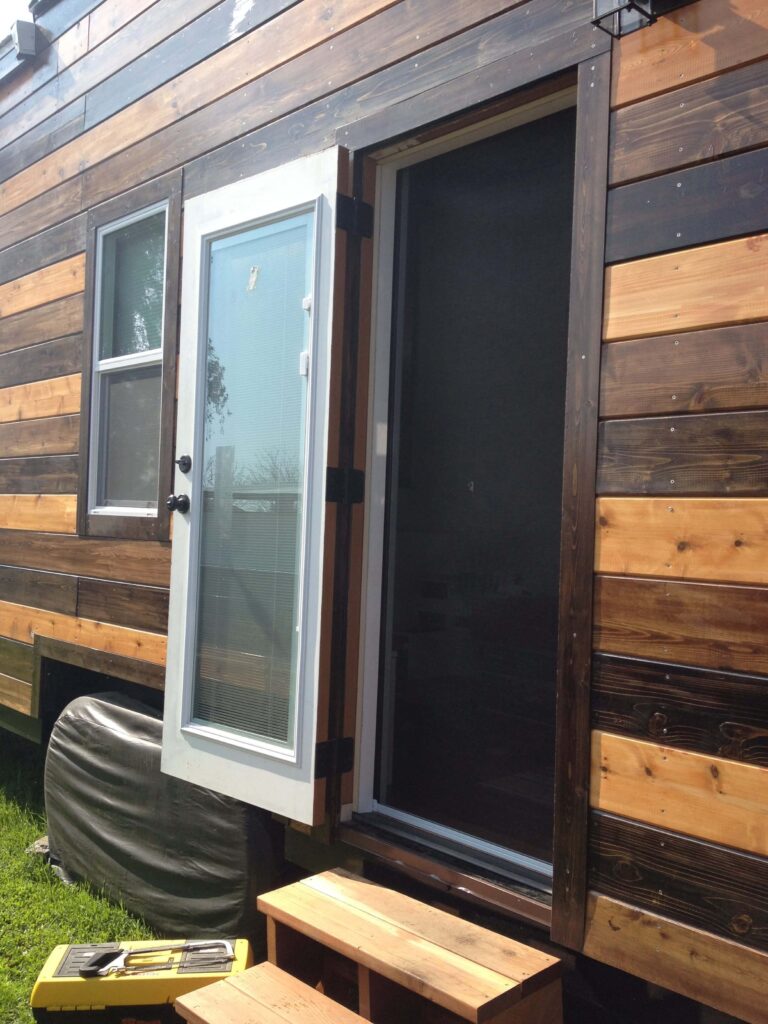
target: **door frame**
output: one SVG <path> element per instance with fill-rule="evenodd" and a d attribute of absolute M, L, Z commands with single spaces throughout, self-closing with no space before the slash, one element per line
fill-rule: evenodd
<path fill-rule="evenodd" d="M 403 870 L 414 872 L 427 883 L 474 894 L 470 897 L 504 912 L 541 923 L 549 920 L 552 939 L 573 949 L 582 949 L 587 897 L 587 842 L 590 759 L 590 700 L 595 504 L 599 378 L 602 337 L 605 234 L 610 115 L 611 41 L 585 29 L 578 37 L 562 35 L 545 44 L 547 59 L 526 67 L 514 61 L 490 83 L 473 76 L 459 89 L 455 80 L 433 90 L 430 100 L 434 118 L 426 117 L 418 96 L 395 111 L 374 115 L 337 132 L 337 139 L 355 151 L 356 161 L 385 155 L 441 133 L 437 117 L 473 123 L 483 118 L 483 109 L 469 110 L 468 103 L 486 103 L 485 113 L 508 108 L 515 100 L 506 91 L 527 86 L 534 90 L 543 75 L 576 71 L 576 147 L 564 455 L 563 513 L 556 716 L 555 784 L 555 819 L 552 912 L 542 915 L 539 902 L 479 878 L 476 872 L 461 872 L 427 853 L 418 857 L 421 869 L 407 868 L 415 855 L 395 838 L 373 836 L 361 821 L 351 819 L 355 805 L 346 798 L 340 837 Z M 361 683 L 364 676 L 362 663 L 354 687 L 349 687 L 350 667 L 345 704 L 356 703 L 359 729 L 370 715 Z M 398 135 L 407 141 L 384 149 L 384 142 Z M 363 578 L 362 560 L 351 568 L 353 577 Z M 362 609 L 359 626 L 362 635 L 365 613 Z M 372 276 L 375 281 L 379 268 L 374 264 Z"/>

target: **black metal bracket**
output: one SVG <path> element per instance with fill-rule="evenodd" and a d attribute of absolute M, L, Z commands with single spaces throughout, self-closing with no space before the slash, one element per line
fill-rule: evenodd
<path fill-rule="evenodd" d="M 367 238 L 371 238 L 373 233 L 373 227 L 374 211 L 371 205 L 358 198 L 337 193 L 336 200 L 336 228 Z"/>
<path fill-rule="evenodd" d="M 347 468 L 327 467 L 326 484 L 326 501 L 345 504 L 358 504 L 363 502 L 365 489 L 365 476 L 362 470 Z"/>
<path fill-rule="evenodd" d="M 335 740 L 327 740 L 316 744 L 315 751 L 315 779 L 327 779 L 333 769 L 335 759 L 335 769 L 340 774 L 345 774 L 353 770 L 354 764 L 354 740 L 351 736 Z"/>

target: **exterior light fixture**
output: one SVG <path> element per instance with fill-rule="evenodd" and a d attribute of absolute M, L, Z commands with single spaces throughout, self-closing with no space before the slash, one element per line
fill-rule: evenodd
<path fill-rule="evenodd" d="M 16 20 L 11 27 L 11 37 L 16 53 L 17 60 L 22 61 L 35 57 L 37 53 L 37 31 L 36 26 L 33 21 L 26 21 Z"/>
<path fill-rule="evenodd" d="M 637 0 L 593 0 L 593 15 L 592 23 L 613 37 L 618 38 L 654 23 L 659 17 L 687 4 L 692 0 Z"/>

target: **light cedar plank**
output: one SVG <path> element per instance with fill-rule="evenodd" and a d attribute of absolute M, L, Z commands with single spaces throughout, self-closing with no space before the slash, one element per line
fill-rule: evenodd
<path fill-rule="evenodd" d="M 85 257 L 82 253 L 11 281 L 4 285 L 0 285 L 0 317 L 6 317 L 84 291 Z"/>
<path fill-rule="evenodd" d="M 612 104 L 614 108 L 686 85 L 768 56 L 768 8 L 763 0 L 699 0 L 699 2 L 670 13 L 645 30 L 623 37 L 613 48 Z"/>
<path fill-rule="evenodd" d="M 83 327 L 84 301 L 80 293 L 37 307 L 4 319 L 0 319 L 0 352 L 8 352 L 81 332 Z"/>
<path fill-rule="evenodd" d="M 157 664 L 165 664 L 166 639 L 163 635 L 35 608 L 0 600 L 0 635 L 25 643 L 31 644 L 38 635 L 109 653 Z"/>
<path fill-rule="evenodd" d="M 485 1020 L 519 1001 L 522 992 L 519 984 L 491 970 L 472 963 L 464 958 L 383 921 L 358 908 L 340 904 L 298 882 L 258 898 L 259 909 L 269 917 L 292 928 L 400 985 L 471 1021 Z"/>
<path fill-rule="evenodd" d="M 10 708 L 23 714 L 30 715 L 32 710 L 32 684 L 0 673 L 0 705 Z"/>
<path fill-rule="evenodd" d="M 289 1012 L 288 1021 L 295 1020 L 305 1024 L 356 1024 L 362 1020 L 360 1016 L 304 983 L 297 978 L 268 962 L 264 962 L 243 972 L 231 976 L 225 984 L 249 998 L 261 1007 L 279 1007 L 281 1024 L 286 1024 L 285 1013 Z"/>
<path fill-rule="evenodd" d="M 43 532 L 75 534 L 76 530 L 77 494 L 0 494 L 0 529 L 33 530 Z"/>
<path fill-rule="evenodd" d="M 131 15 L 142 14 L 142 8 L 150 8 L 138 23 L 110 38 L 95 50 L 93 45 L 68 75 L 62 75 L 60 70 L 56 88 L 48 87 L 16 106 L 11 117 L 0 118 L 0 146 L 6 145 L 94 87 L 134 59 L 152 48 L 214 5 L 218 0 L 164 0 L 161 4 L 153 0 L 132 6 Z M 128 6 L 121 0 L 122 12 L 126 12 Z M 90 16 L 95 19 L 100 9 Z"/>
<path fill-rule="evenodd" d="M 329 15 L 327 0 L 307 0 L 172 80 L 0 185 L 0 206 L 7 212 L 104 159 L 234 90 L 393 4 L 396 0 L 336 0 Z M 495 8 L 500 11 L 510 3 L 496 0 Z"/>
<path fill-rule="evenodd" d="M 768 319 L 768 276 L 765 269 L 768 256 L 768 234 L 753 236 L 611 266 L 606 269 L 604 331 L 604 341 L 615 341 L 674 332 L 752 322 Z"/>
<path fill-rule="evenodd" d="M 355 907 L 379 918 L 387 924 L 405 931 L 493 970 L 521 984 L 524 994 L 556 978 L 561 967 L 558 960 L 536 949 L 515 941 L 343 870 L 335 869 L 305 879 L 300 883 L 345 905 Z"/>
<path fill-rule="evenodd" d="M 79 448 L 80 416 L 75 414 L 0 423 L 0 452 L 4 458 L 13 457 L 76 454 Z"/>
<path fill-rule="evenodd" d="M 598 575 L 595 579 L 594 600 L 593 644 L 595 651 L 720 670 L 768 676 L 768 588 L 631 577 Z"/>
<path fill-rule="evenodd" d="M 0 423 L 60 416 L 80 412 L 81 373 L 64 376 L 0 389 Z"/>
<path fill-rule="evenodd" d="M 595 730 L 592 734 L 590 798 L 591 807 L 627 818 L 671 829 L 680 833 L 764 856 L 768 854 L 768 769 L 742 762 L 732 761 Z"/>
<path fill-rule="evenodd" d="M 768 955 L 734 942 L 644 911 L 608 897 L 591 893 L 588 898 L 584 952 L 587 956 L 663 986 L 753 1024 L 766 1024 L 765 994 L 768 990 Z"/>
<path fill-rule="evenodd" d="M 768 498 L 666 498 L 602 497 L 597 500 L 595 566 L 596 572 L 613 575 L 652 576 L 748 584 L 768 584 Z"/>

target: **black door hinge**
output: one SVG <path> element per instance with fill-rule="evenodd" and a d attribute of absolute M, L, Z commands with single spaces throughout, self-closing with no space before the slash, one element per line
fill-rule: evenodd
<path fill-rule="evenodd" d="M 316 744 L 315 751 L 315 779 L 324 779 L 328 778 L 333 766 L 334 758 L 334 749 L 336 754 L 336 770 L 340 775 L 352 771 L 354 764 L 354 740 L 351 736 L 335 740 L 327 740 Z"/>
<path fill-rule="evenodd" d="M 358 504 L 364 502 L 365 476 L 362 470 L 347 468 L 327 467 L 326 486 L 326 501 L 344 504 Z"/>
<path fill-rule="evenodd" d="M 359 198 L 352 197 L 337 193 L 336 202 L 336 228 L 367 238 L 371 238 L 373 233 L 373 207 Z"/>

